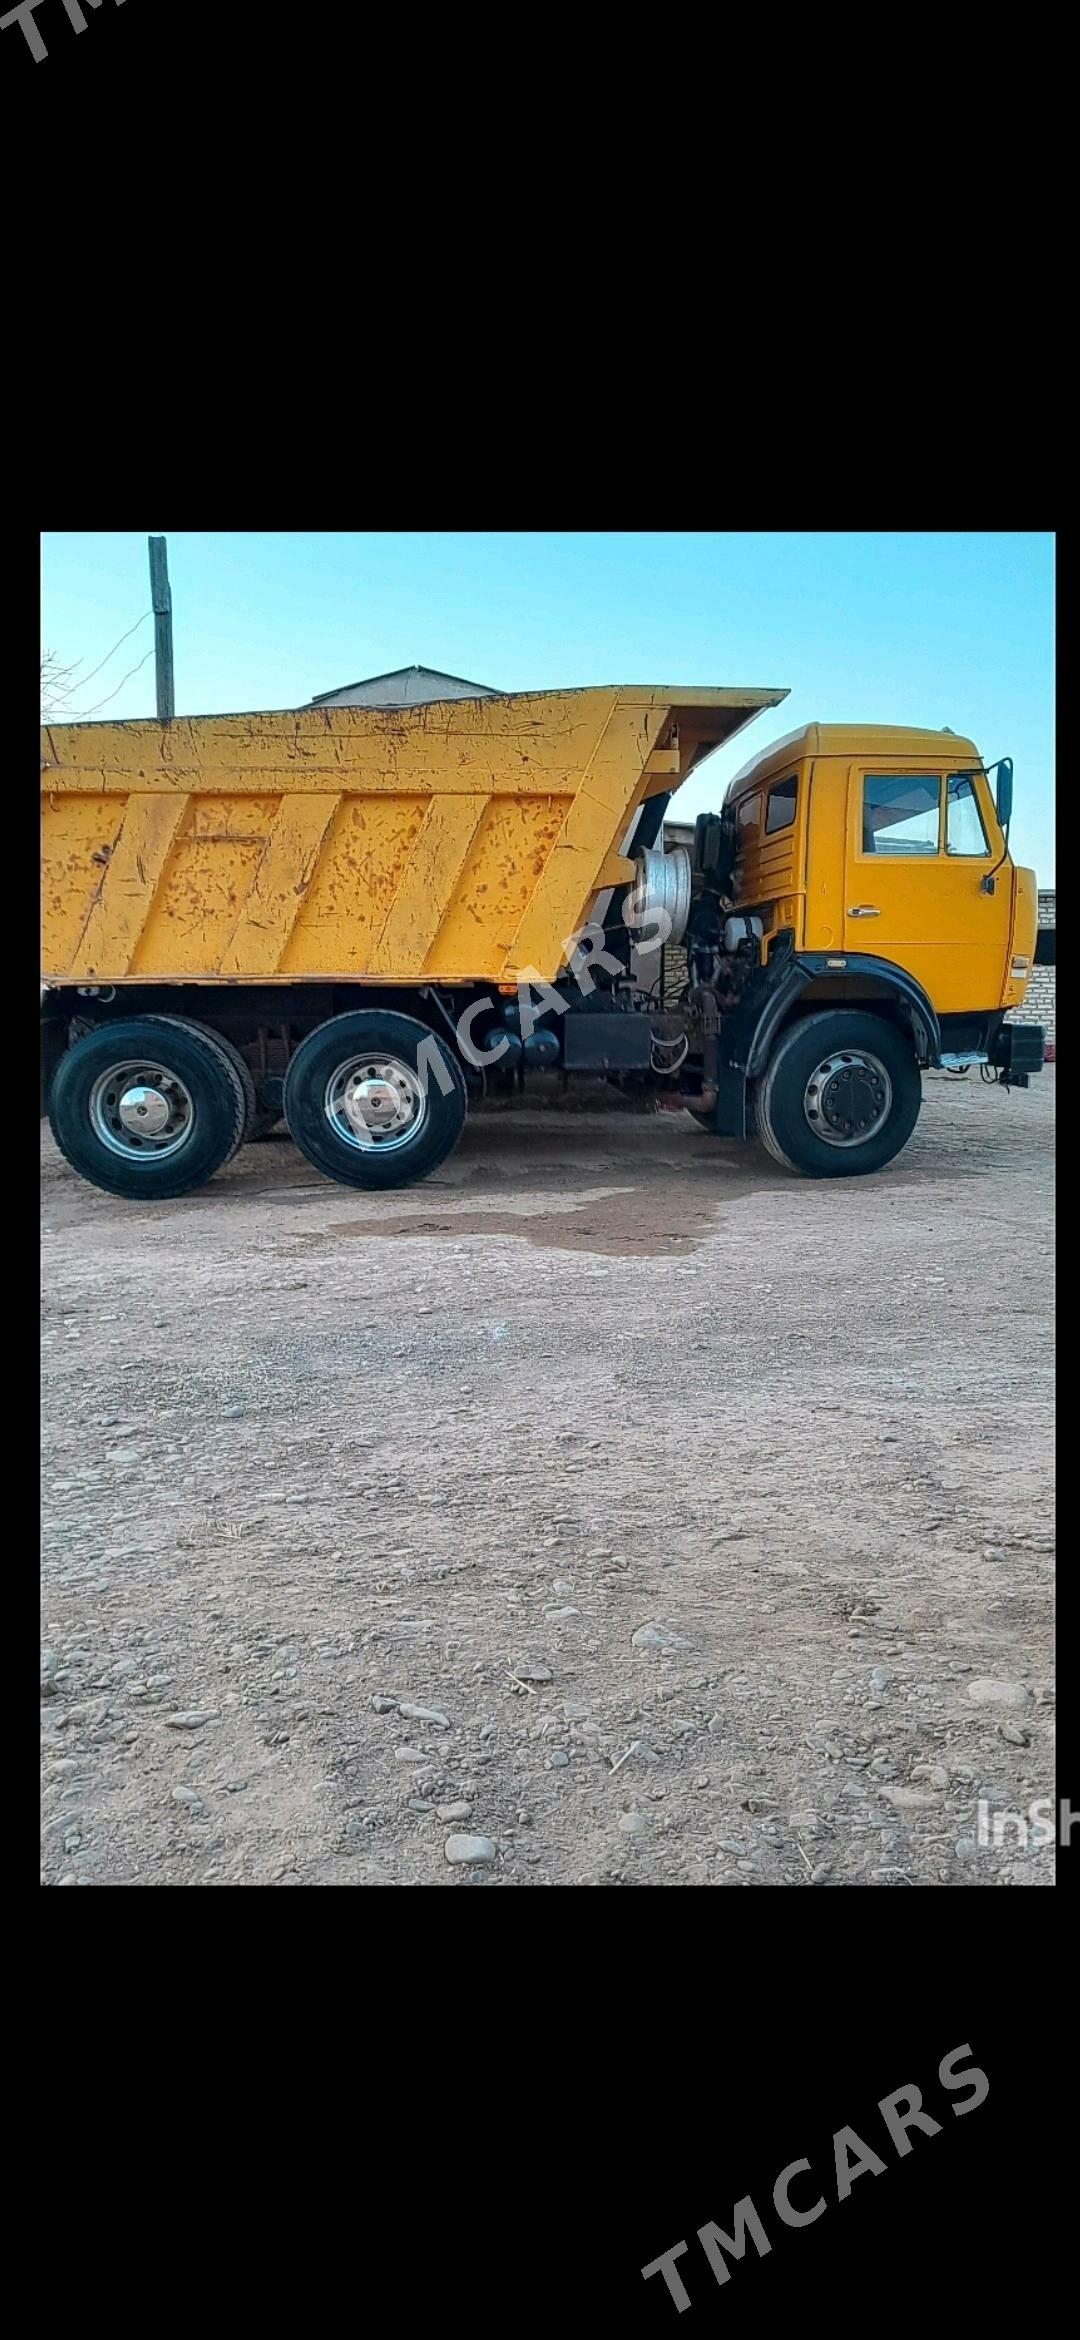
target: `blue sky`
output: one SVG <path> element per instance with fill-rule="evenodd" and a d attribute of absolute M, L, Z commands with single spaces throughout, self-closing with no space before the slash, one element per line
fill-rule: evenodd
<path fill-rule="evenodd" d="M 709 685 L 788 684 L 791 696 L 713 757 L 677 797 L 680 818 L 718 805 L 729 777 L 756 747 L 808 720 L 905 722 L 953 729 L 974 739 L 987 760 L 1011 752 L 1017 765 L 1013 853 L 1053 884 L 1053 536 L 1048 533 L 602 533 L 203 533 L 166 530 L 173 597 L 177 712 L 196 713 L 287 707 L 367 675 L 417 662 L 508 690 L 633 681 Z M 88 674 L 149 606 L 146 532 L 54 533 L 44 538 L 42 645 Z M 72 701 L 99 721 L 154 713 L 153 657 L 110 695 L 153 646 L 148 620 Z"/>

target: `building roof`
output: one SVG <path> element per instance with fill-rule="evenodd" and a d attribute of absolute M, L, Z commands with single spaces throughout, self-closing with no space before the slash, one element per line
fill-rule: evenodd
<path fill-rule="evenodd" d="M 492 688 L 416 664 L 375 676 L 317 695 L 308 703 L 313 706 L 338 704 L 369 705 L 384 708 L 407 707 L 441 700 L 501 695 Z"/>

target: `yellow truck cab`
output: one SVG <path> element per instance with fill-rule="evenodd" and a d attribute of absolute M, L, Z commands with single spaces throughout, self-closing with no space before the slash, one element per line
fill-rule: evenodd
<path fill-rule="evenodd" d="M 790 929 L 798 951 L 870 953 L 907 970 L 926 992 L 940 1018 L 1010 1008 L 1021 1003 L 1034 949 L 1037 920 L 1036 874 L 1010 863 L 992 789 L 975 744 L 948 732 L 812 724 L 769 747 L 740 770 L 727 791 L 737 839 L 736 879 L 738 904 L 761 911 L 767 938 Z"/>
<path fill-rule="evenodd" d="M 466 696 L 447 701 L 47 727 L 41 741 L 43 1092 L 58 1145 L 81 1176 L 115 1194 L 165 1200 L 207 1181 L 244 1142 L 284 1119 L 301 1152 L 327 1176 L 356 1187 L 394 1188 L 435 1170 L 489 1094 L 599 1078 L 688 1110 L 715 1136 L 756 1139 L 800 1175 L 835 1177 L 880 1170 L 899 1152 L 917 1122 L 923 1069 L 969 1070 L 1018 1088 L 1043 1064 L 1042 1030 L 1005 1019 L 1023 1001 L 1036 939 L 1036 879 L 1008 856 L 1013 766 L 984 767 L 975 744 L 950 732 L 812 724 L 772 744 L 734 778 L 722 811 L 697 818 L 692 849 L 663 850 L 664 812 L 691 770 L 786 693 L 775 687 L 612 685 L 581 690 Z M 655 953 L 667 942 L 685 947 L 688 982 L 668 1000 Z"/>
<path fill-rule="evenodd" d="M 1006 841 L 1013 789 L 1010 759 L 988 773 L 974 743 L 949 731 L 812 723 L 774 743 L 741 768 L 726 793 L 731 894 L 755 941 L 763 980 L 749 987 L 763 1009 L 744 1069 L 756 1072 L 783 1029 L 789 1031 L 789 1062 L 803 1061 L 796 1028 L 814 1016 L 869 1015 L 906 1037 L 914 1064 L 956 1070 L 983 1064 L 1020 1087 L 1044 1060 L 1041 1028 L 1005 1023 L 1006 1012 L 1023 1003 L 1038 929 L 1036 873 L 1013 865 Z M 881 1165 L 867 1158 L 865 1130 L 879 1122 L 871 1154 L 887 1160 L 906 1112 L 884 1113 L 888 1071 L 868 1047 L 865 1041 L 840 1052 L 830 1074 L 810 1069 L 794 1168 L 828 1171 L 815 1146 L 831 1143 L 839 1171 Z M 785 1071 L 776 1065 L 757 1097 L 758 1134 L 785 1159 L 782 1139 L 773 1127 Z M 739 1119 L 738 1083 L 728 1083 L 728 1109 Z M 828 1058 L 833 1026 L 813 1028 Z"/>

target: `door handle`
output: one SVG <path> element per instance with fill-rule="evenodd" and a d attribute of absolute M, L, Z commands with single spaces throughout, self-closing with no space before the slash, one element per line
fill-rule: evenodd
<path fill-rule="evenodd" d="M 847 915 L 853 918 L 866 918 L 881 915 L 880 909 L 876 906 L 870 905 L 859 905 L 849 909 Z"/>

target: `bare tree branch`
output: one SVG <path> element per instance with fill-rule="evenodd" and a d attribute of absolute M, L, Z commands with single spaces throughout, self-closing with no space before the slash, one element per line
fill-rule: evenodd
<path fill-rule="evenodd" d="M 40 703 L 41 718 L 44 723 L 56 719 L 66 710 L 73 692 L 79 687 L 75 680 L 81 662 L 71 665 L 63 665 L 55 652 L 46 650 L 41 657 Z"/>
<path fill-rule="evenodd" d="M 91 715 L 117 695 L 125 683 L 147 663 L 152 651 L 127 673 L 109 696 L 89 708 L 73 705 L 76 694 L 85 689 L 110 661 L 117 651 L 153 613 L 148 609 L 118 640 L 96 667 L 87 674 L 80 674 L 81 660 L 70 666 L 63 666 L 55 652 L 44 651 L 41 661 L 41 720 L 47 721 L 69 716 L 76 720 Z"/>

